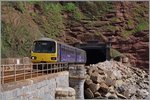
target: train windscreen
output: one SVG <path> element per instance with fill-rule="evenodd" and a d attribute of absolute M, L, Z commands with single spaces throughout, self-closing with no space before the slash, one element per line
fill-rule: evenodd
<path fill-rule="evenodd" d="M 34 43 L 33 52 L 38 53 L 55 53 L 56 49 L 55 42 L 51 41 L 35 41 Z"/>

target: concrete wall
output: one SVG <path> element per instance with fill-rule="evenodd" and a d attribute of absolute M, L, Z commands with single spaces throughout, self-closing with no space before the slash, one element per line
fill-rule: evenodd
<path fill-rule="evenodd" d="M 83 100 L 84 98 L 84 88 L 85 74 L 86 71 L 84 65 L 80 64 L 78 65 L 73 65 L 69 67 L 69 86 L 75 89 L 76 93 L 76 99 L 80 99 Z"/>
<path fill-rule="evenodd" d="M 2 85 L 2 92 L 0 94 L 0 100 L 54 100 L 55 98 L 55 94 L 57 86 L 58 87 L 69 87 L 69 74 L 66 70 L 65 72 L 61 72 L 53 74 L 42 76 L 36 78 L 30 79 L 25 80 L 11 83 Z"/>

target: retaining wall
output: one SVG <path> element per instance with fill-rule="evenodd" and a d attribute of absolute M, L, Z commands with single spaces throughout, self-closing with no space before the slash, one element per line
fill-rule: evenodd
<path fill-rule="evenodd" d="M 69 73 L 66 71 L 62 72 L 61 72 L 53 74 L 42 76 L 36 78 L 24 80 L 22 81 L 14 82 L 2 85 L 2 92 L 0 94 L 0 100 L 55 100 L 55 96 L 56 88 L 59 87 L 69 87 Z"/>

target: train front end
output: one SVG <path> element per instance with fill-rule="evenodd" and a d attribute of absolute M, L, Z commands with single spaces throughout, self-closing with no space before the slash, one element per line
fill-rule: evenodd
<path fill-rule="evenodd" d="M 33 48 L 31 52 L 31 61 L 34 63 L 53 63 L 57 62 L 57 52 L 56 48 L 57 50 L 56 42 L 51 40 L 36 40 L 38 41 L 34 41 Z"/>

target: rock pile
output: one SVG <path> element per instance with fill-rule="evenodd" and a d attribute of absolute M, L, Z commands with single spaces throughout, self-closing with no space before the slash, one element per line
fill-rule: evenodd
<path fill-rule="evenodd" d="M 139 99 L 143 99 L 148 98 L 149 93 L 148 91 L 149 83 L 148 76 L 149 76 L 144 70 L 137 68 L 129 66 L 130 64 L 126 65 L 128 64 L 124 65 L 123 63 L 114 61 L 104 61 L 106 62 L 99 63 L 94 65 L 86 66 L 86 79 L 84 87 L 84 91 L 85 99 L 94 99 L 92 98 L 99 99 Z"/>

